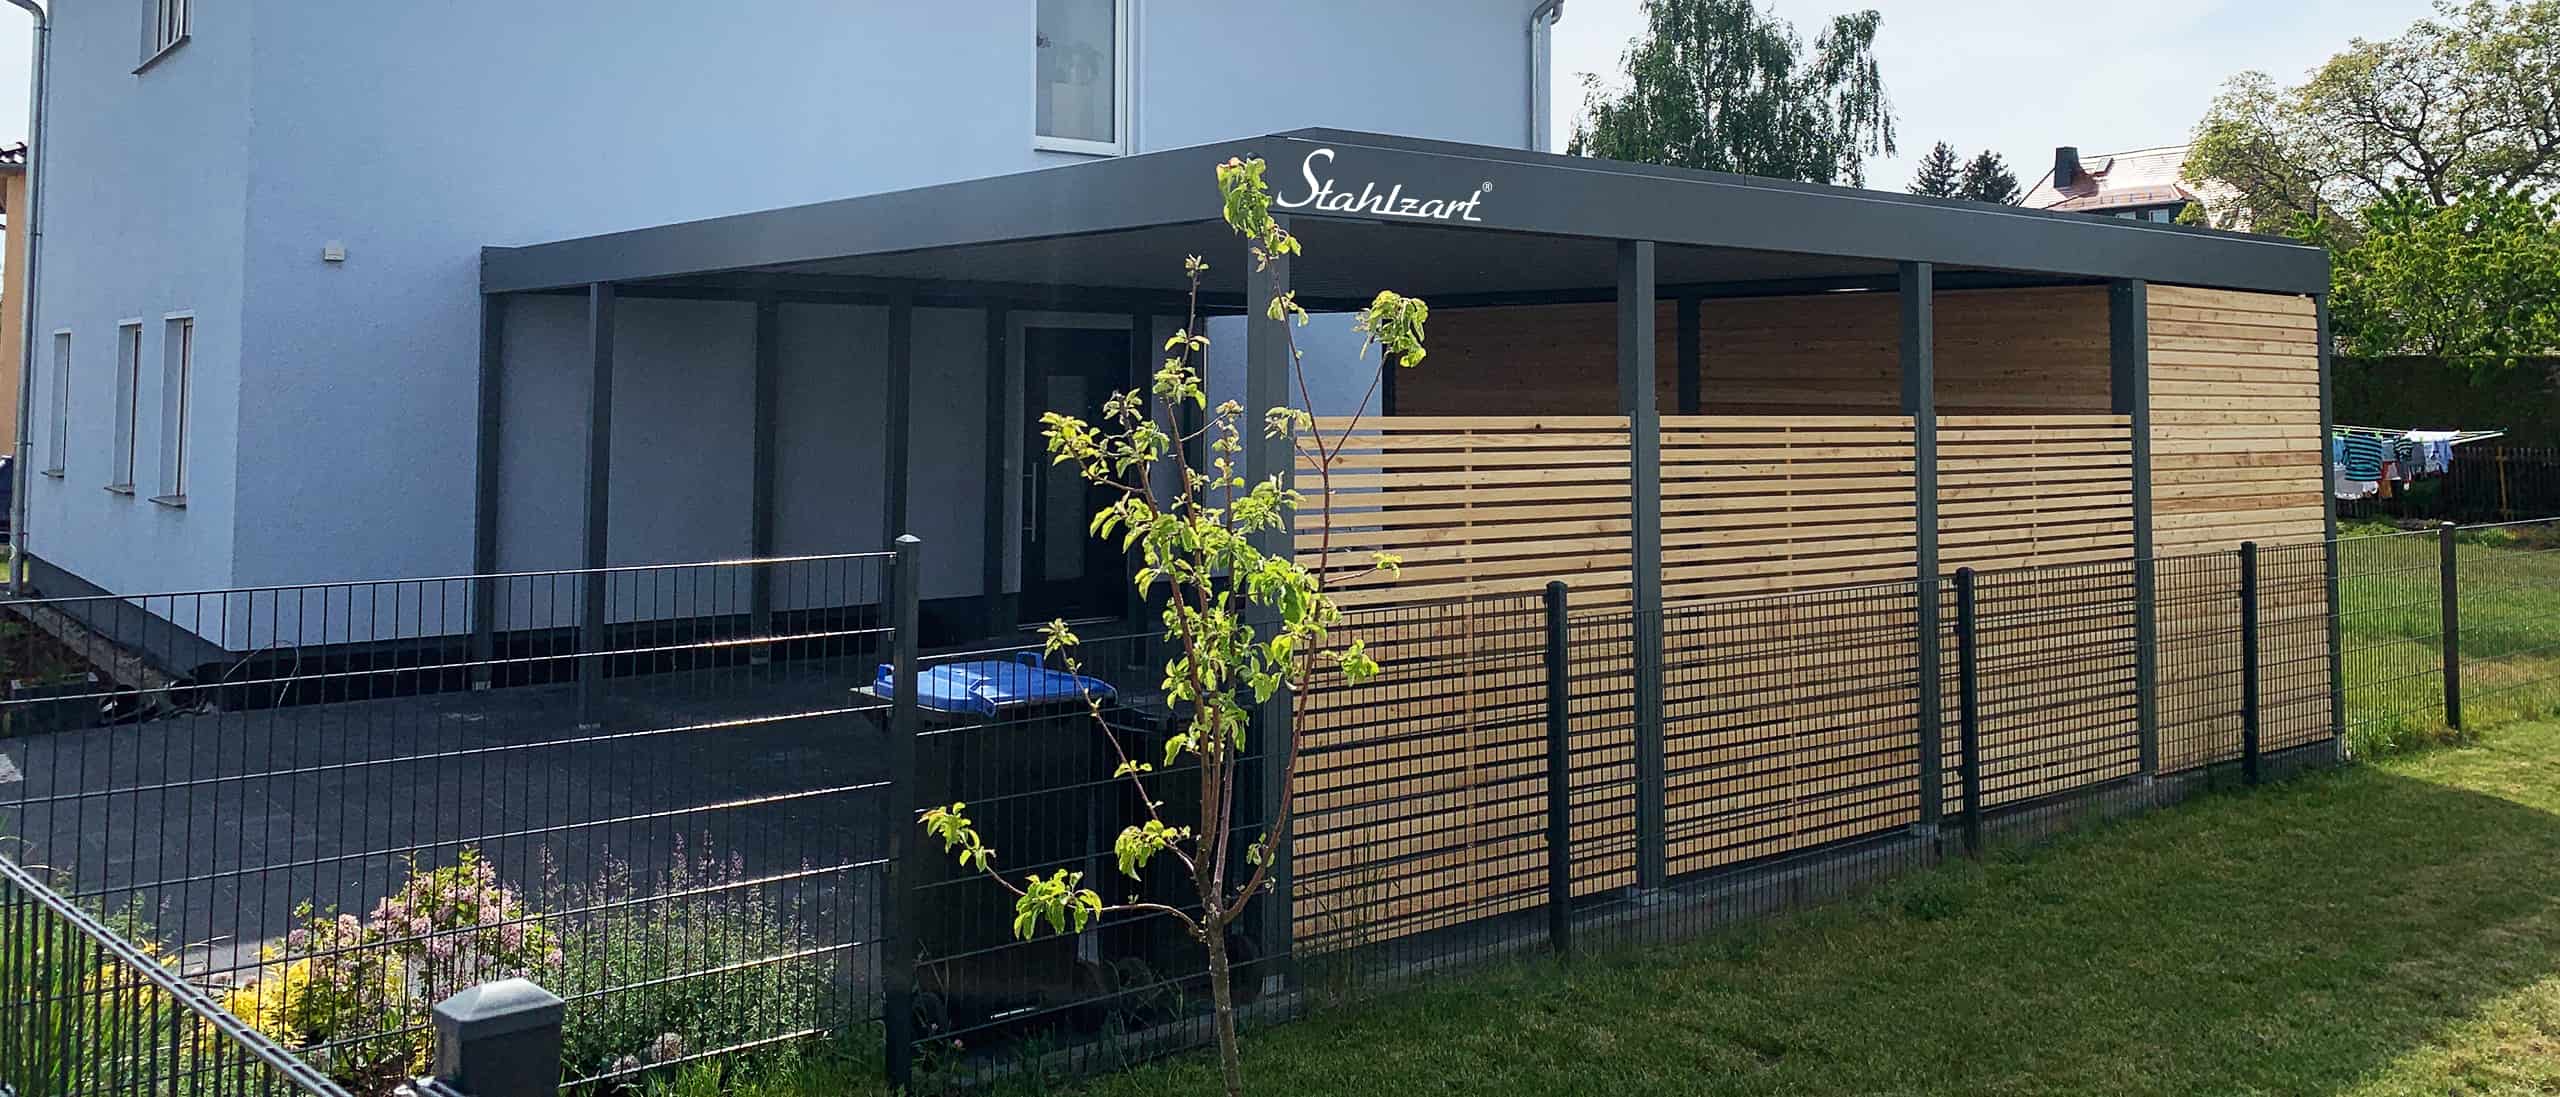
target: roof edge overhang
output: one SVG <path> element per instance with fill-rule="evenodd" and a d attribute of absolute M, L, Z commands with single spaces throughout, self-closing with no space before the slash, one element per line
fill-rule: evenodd
<path fill-rule="evenodd" d="M 595 283 L 653 280 L 1015 241 L 1068 237 L 1218 220 L 1222 212 L 1208 170 L 1232 156 L 1267 158 L 1275 199 L 1292 217 L 1439 226 L 1938 265 L 2081 278 L 2120 279 L 2299 294 L 2326 294 L 2330 270 L 2325 250 L 2282 238 L 1533 152 L 1332 130 L 1301 131 L 527 246 L 484 248 L 481 287 L 488 293 L 535 291 Z"/>

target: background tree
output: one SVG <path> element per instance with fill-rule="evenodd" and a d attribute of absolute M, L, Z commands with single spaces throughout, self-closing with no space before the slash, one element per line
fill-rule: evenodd
<path fill-rule="evenodd" d="M 1289 840 L 1299 757 L 1296 739 L 1254 744 L 1249 709 L 1302 686 L 1321 667 L 1357 684 L 1379 670 L 1358 642 L 1335 642 L 1328 631 L 1343 619 L 1320 578 L 1287 553 L 1267 554 L 1253 543 L 1258 536 L 1284 530 L 1301 497 L 1278 472 L 1249 483 L 1242 462 L 1248 428 L 1289 444 L 1319 493 L 1331 494 L 1332 468 L 1376 390 L 1375 380 L 1344 430 L 1326 435 L 1306 410 L 1271 407 L 1250 423 L 1234 401 L 1206 409 L 1208 339 L 1200 331 L 1199 292 L 1206 264 L 1195 255 L 1185 265 L 1192 289 L 1188 324 L 1170 339 L 1148 391 L 1114 393 L 1097 424 L 1053 412 L 1041 416 L 1048 454 L 1113 497 L 1091 521 L 1091 534 L 1136 555 L 1135 587 L 1142 598 L 1162 597 L 1164 699 L 1186 718 L 1156 757 L 1131 756 L 1095 698 L 1088 697 L 1092 720 L 1119 763 L 1108 779 L 1129 782 L 1145 809 L 1144 823 L 1125 827 L 1113 844 L 1120 872 L 1135 882 L 1158 857 L 1179 863 L 1193 894 L 1105 902 L 1097 882 L 1067 868 L 1008 880 L 960 802 L 919 812 L 919 822 L 961 864 L 993 881 L 1013 900 L 1015 934 L 1083 932 L 1096 920 L 1127 914 L 1159 917 L 1181 927 L 1203 947 L 1225 1090 L 1232 1097 L 1243 1091 L 1227 931 L 1272 884 L 1273 851 Z M 1301 252 L 1300 242 L 1273 218 L 1263 160 L 1230 160 L 1216 170 L 1226 224 L 1248 241 L 1254 263 Z M 1385 368 L 1411 367 L 1424 359 L 1425 303 L 1382 291 L 1354 323 Z M 1281 753 L 1274 819 L 1242 822 L 1237 784 L 1254 748 Z M 1159 799 L 1156 775 L 1183 765 L 1196 766 L 1189 804 Z M 1046 651 L 1076 669 L 1077 638 L 1062 620 L 1046 626 Z M 1308 321 L 1293 292 L 1271 302 L 1267 318 L 1291 329 Z M 1330 517 L 1314 529 L 1319 559 L 1332 557 Z M 1291 333 L 1288 360 L 1304 393 L 1304 361 Z M 1367 552 L 1371 574 L 1396 570 L 1394 556 Z M 1207 424 L 1186 433 L 1182 425 L 1204 410 Z M 1198 442 L 1206 443 L 1205 467 L 1189 456 Z"/>
<path fill-rule="evenodd" d="M 1837 16 L 1806 53 L 1792 26 L 1745 0 L 1643 0 L 1648 30 L 1622 55 L 1624 89 L 1605 89 L 1596 76 L 1585 75 L 1585 110 L 1568 151 L 1581 155 L 1817 182 L 1863 185 L 1865 158 L 1895 154 L 1893 115 L 1872 49 L 1882 16 L 1871 10 Z"/>
<path fill-rule="evenodd" d="M 1908 193 L 1941 198 L 1957 197 L 1959 188 L 1959 174 L 1964 168 L 1955 147 L 1941 140 L 1922 158 L 1912 183 L 1907 187 Z"/>
<path fill-rule="evenodd" d="M 2290 232 L 2317 220 L 2352 237 L 2352 212 L 2402 190 L 2440 209 L 2479 188 L 2545 198 L 2560 190 L 2560 0 L 2518 0 L 2512 3 L 2439 1 L 2436 14 L 2386 42 L 2355 40 L 2297 87 L 2280 87 L 2263 73 L 2245 72 L 2228 83 L 2196 130 L 2185 173 L 2191 181 L 2220 184 L 2229 194 L 2212 213 L 2215 224 Z"/>
<path fill-rule="evenodd" d="M 2356 244 L 2333 249 L 2332 325 L 2342 353 L 2369 357 L 2407 355 L 2439 357 L 2474 370 L 2506 366 L 2518 358 L 2560 351 L 2560 204 L 2487 187 L 2458 195 L 2440 206 L 2430 190 L 2405 184 L 2366 207 Z M 2331 243 L 2332 230 L 2322 225 L 2309 234 L 2316 242 Z"/>
<path fill-rule="evenodd" d="M 1998 204 L 2014 204 L 2023 196 L 2018 179 L 1998 153 L 1986 149 L 1965 163 L 1958 183 L 1956 196 L 1969 200 Z"/>

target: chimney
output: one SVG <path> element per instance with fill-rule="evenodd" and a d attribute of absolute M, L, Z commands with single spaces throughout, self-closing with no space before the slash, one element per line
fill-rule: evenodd
<path fill-rule="evenodd" d="M 2078 148 L 2065 146 L 2055 148 L 2053 187 L 2059 190 L 2075 185 L 2082 177 Z"/>

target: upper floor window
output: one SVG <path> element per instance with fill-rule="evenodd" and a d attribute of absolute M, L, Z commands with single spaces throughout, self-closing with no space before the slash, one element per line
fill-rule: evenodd
<path fill-rule="evenodd" d="M 147 68 L 163 56 L 188 40 L 190 33 L 190 0 L 147 0 L 148 18 L 142 41 L 142 60 L 136 71 Z"/>
<path fill-rule="evenodd" d="M 1036 147 L 1047 149 L 1114 155 L 1127 149 L 1129 67 L 1128 0 L 1036 0 Z"/>

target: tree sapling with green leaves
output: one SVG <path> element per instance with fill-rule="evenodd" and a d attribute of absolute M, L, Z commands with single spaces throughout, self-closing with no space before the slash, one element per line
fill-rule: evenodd
<path fill-rule="evenodd" d="M 1199 294 L 1208 265 L 1197 255 L 1186 260 L 1191 302 L 1186 327 L 1169 339 L 1149 391 L 1114 393 L 1097 424 L 1053 412 L 1041 417 L 1049 455 L 1114 496 L 1091 520 L 1091 535 L 1116 541 L 1138 564 L 1131 580 L 1142 597 L 1159 598 L 1167 650 L 1161 687 L 1182 720 L 1158 757 L 1132 758 L 1103 716 L 1101 698 L 1088 696 L 1093 722 L 1118 761 L 1112 777 L 1135 786 L 1147 818 L 1122 830 L 1113 844 L 1120 872 L 1135 881 L 1161 857 L 1180 863 L 1194 893 L 1180 900 L 1140 897 L 1112 903 L 1077 870 L 1007 879 L 961 802 L 922 811 L 919 822 L 963 866 L 992 880 L 1013 896 L 1015 935 L 1080 932 L 1113 915 L 1162 916 L 1204 947 L 1225 1091 L 1242 1093 L 1228 931 L 1273 884 L 1274 850 L 1289 836 L 1299 745 L 1295 738 L 1254 744 L 1252 710 L 1302 687 L 1321 669 L 1357 684 L 1380 670 L 1358 641 L 1336 641 L 1330 631 L 1343 620 L 1322 574 L 1255 542 L 1288 532 L 1302 497 L 1279 470 L 1245 469 L 1244 409 L 1232 400 L 1209 409 Z M 1299 240 L 1274 218 L 1263 160 L 1223 162 L 1216 170 L 1226 224 L 1248 241 L 1249 260 L 1258 266 L 1301 252 Z M 1424 359 L 1425 302 L 1382 291 L 1357 318 L 1363 360 L 1374 347 L 1384 368 L 1411 368 Z M 1328 493 L 1332 466 L 1377 389 L 1375 378 L 1348 423 L 1329 437 L 1304 408 L 1267 408 L 1259 424 L 1267 439 L 1286 444 Z M 1268 826 L 1240 825 L 1237 783 L 1256 746 L 1282 755 Z M 1309 318 L 1290 292 L 1272 299 L 1265 319 L 1289 331 L 1289 361 L 1304 404 L 1308 388 L 1294 329 Z M 1185 764 L 1198 767 L 1196 803 L 1173 805 L 1157 795 L 1157 776 Z M 1075 669 L 1076 634 L 1061 621 L 1045 626 L 1046 650 Z M 1352 578 L 1395 573 L 1395 557 L 1375 552 Z M 1316 559 L 1330 559 L 1330 520 L 1318 523 Z M 1206 468 L 1191 458 L 1194 443 L 1206 443 Z"/>

